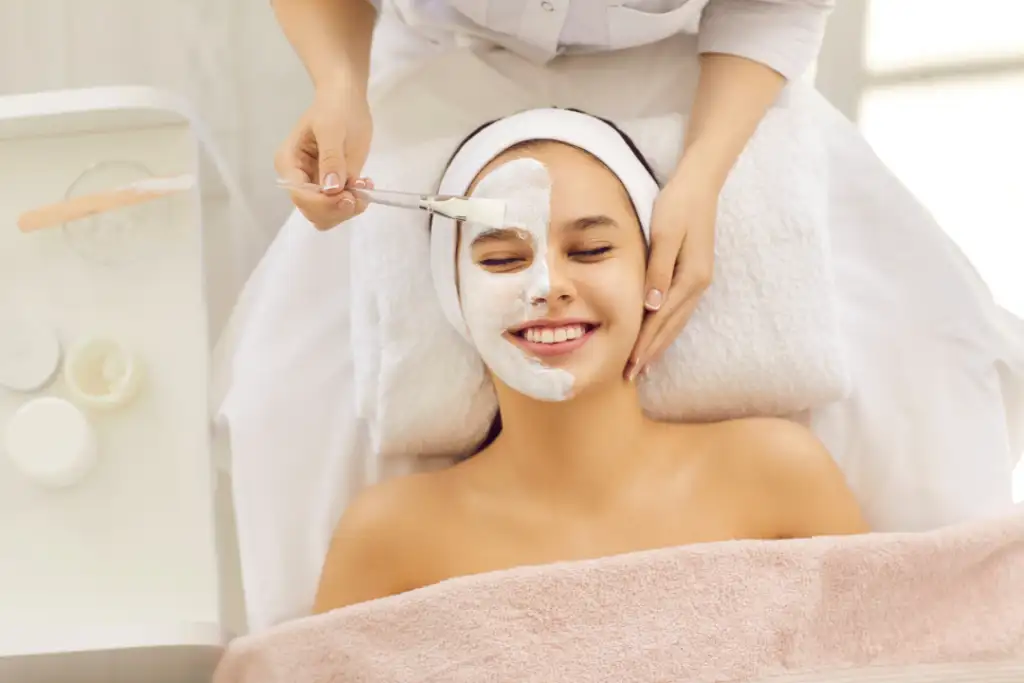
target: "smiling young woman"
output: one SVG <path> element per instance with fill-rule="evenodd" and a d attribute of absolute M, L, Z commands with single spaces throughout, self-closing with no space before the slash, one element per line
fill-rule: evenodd
<path fill-rule="evenodd" d="M 470 194 L 508 199 L 507 228 L 496 230 L 468 223 L 460 226 L 454 258 L 459 305 L 470 338 L 490 372 L 498 399 L 503 429 L 478 454 L 445 470 L 392 480 L 367 490 L 349 507 L 339 525 L 323 569 L 316 612 L 415 589 L 453 577 L 526 565 L 596 557 L 683 544 L 749 538 L 770 539 L 867 531 L 857 504 L 832 458 L 810 432 L 797 424 L 777 419 L 748 419 L 706 424 L 666 424 L 649 420 L 642 411 L 636 385 L 623 375 L 643 320 L 647 246 L 636 208 L 619 177 L 593 155 L 577 147 L 552 141 L 536 141 L 502 150 L 475 176 Z"/>

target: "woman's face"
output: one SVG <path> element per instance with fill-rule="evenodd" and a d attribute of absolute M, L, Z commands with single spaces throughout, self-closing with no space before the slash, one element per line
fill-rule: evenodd
<path fill-rule="evenodd" d="M 469 194 L 509 200 L 505 228 L 498 230 L 470 223 L 462 225 L 457 256 L 460 297 L 465 322 L 480 355 L 496 378 L 518 392 L 544 401 L 566 400 L 602 383 L 620 381 L 642 324 L 646 253 L 642 232 L 628 196 L 618 179 L 600 162 L 578 148 L 545 141 L 499 155 L 479 174 Z"/>

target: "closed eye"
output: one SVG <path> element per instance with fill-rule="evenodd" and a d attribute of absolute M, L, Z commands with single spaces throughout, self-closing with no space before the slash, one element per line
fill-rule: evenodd
<path fill-rule="evenodd" d="M 610 245 L 588 250 L 583 250 L 570 252 L 571 257 L 591 258 L 600 256 L 610 252 L 612 248 Z"/>
<path fill-rule="evenodd" d="M 500 258 L 484 259 L 479 261 L 480 265 L 487 267 L 498 267 L 511 265 L 525 260 L 521 257 L 512 257 L 508 258 Z"/>

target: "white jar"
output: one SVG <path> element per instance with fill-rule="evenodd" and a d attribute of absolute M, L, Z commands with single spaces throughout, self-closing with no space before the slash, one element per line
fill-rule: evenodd
<path fill-rule="evenodd" d="M 54 397 L 44 397 L 30 401 L 19 408 L 10 419 L 4 431 L 4 445 L 8 457 L 19 471 L 38 485 L 49 488 L 66 488 L 79 483 L 96 465 L 98 458 L 97 440 L 91 424 L 82 412 L 68 401 Z"/>
<path fill-rule="evenodd" d="M 139 361 L 128 349 L 114 340 L 102 338 L 93 338 L 77 344 L 68 350 L 64 366 L 64 380 L 73 401 L 78 404 L 92 408 L 109 409 L 123 405 L 133 399 L 140 385 L 142 370 Z"/>

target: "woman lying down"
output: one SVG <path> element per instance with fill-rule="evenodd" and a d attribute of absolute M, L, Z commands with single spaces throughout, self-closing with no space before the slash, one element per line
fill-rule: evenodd
<path fill-rule="evenodd" d="M 483 448 L 449 469 L 390 480 L 364 491 L 351 505 L 338 525 L 324 565 L 314 611 L 320 612 L 411 590 L 468 574 L 730 539 L 777 539 L 867 532 L 861 512 L 837 465 L 809 429 L 782 419 L 743 419 L 701 425 L 652 422 L 642 411 L 637 385 L 623 377 L 643 319 L 647 231 L 658 184 L 630 139 L 608 123 L 577 112 L 536 109 L 479 128 L 459 149 L 442 182 L 442 192 L 509 200 L 504 230 L 435 218 L 432 227 L 433 270 L 446 313 L 476 348 L 493 378 L 500 418 Z"/>

